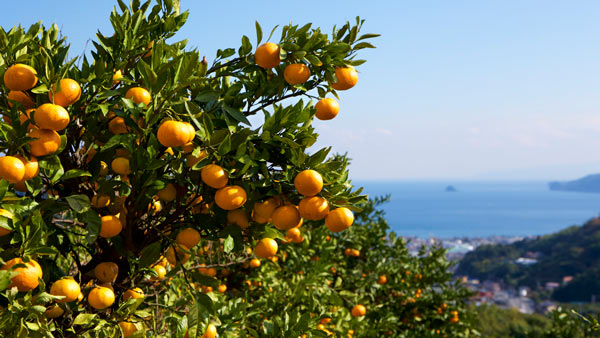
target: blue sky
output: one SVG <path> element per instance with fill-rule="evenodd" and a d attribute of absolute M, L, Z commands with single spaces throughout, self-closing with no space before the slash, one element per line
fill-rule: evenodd
<path fill-rule="evenodd" d="M 340 24 L 359 15 L 366 20 L 364 31 L 383 34 L 373 43 L 379 48 L 362 53 L 368 62 L 361 66 L 358 86 L 341 94 L 341 112 L 335 120 L 315 123 L 321 135 L 319 145 L 333 145 L 337 152 L 348 152 L 353 159 L 350 175 L 357 179 L 554 179 L 573 178 L 592 172 L 600 172 L 600 98 L 600 1 L 561 2 L 557 1 L 318 1 L 285 2 L 277 1 L 229 2 L 226 8 L 215 2 L 182 0 L 182 7 L 191 11 L 188 22 L 178 36 L 182 39 L 186 38 L 211 60 L 217 48 L 238 47 L 242 33 L 254 39 L 254 21 L 258 20 L 266 32 L 278 24 L 311 22 L 329 31 L 334 24 Z M 60 6 L 52 1 L 28 1 L 29 11 L 22 10 L 22 4 L 14 2 L 3 4 L 0 20 L 2 27 L 8 28 L 17 23 L 27 26 L 39 20 L 47 24 L 56 22 L 71 42 L 73 55 L 80 54 L 88 38 L 93 38 L 97 29 L 109 33 L 108 15 L 114 3 L 110 1 L 60 1 Z"/>

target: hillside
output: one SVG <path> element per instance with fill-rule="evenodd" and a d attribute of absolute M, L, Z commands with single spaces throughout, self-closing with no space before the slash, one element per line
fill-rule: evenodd
<path fill-rule="evenodd" d="M 600 174 L 592 174 L 579 179 L 570 181 L 562 182 L 549 182 L 549 187 L 551 190 L 564 191 L 589 192 L 596 193 L 600 193 Z"/>
<path fill-rule="evenodd" d="M 573 226 L 554 234 L 542 236 L 513 243 L 509 245 L 484 245 L 465 255 L 457 267 L 456 274 L 484 280 L 502 281 L 512 286 L 528 286 L 534 289 L 545 286 L 547 282 L 555 282 L 562 285 L 553 292 L 552 297 L 556 300 L 565 302 L 576 301 L 590 301 L 592 295 L 600 296 L 600 219 L 593 219 L 581 226 Z M 518 258 L 527 258 L 535 262 L 529 265 L 516 263 Z M 569 283 L 563 285 L 563 278 L 569 276 L 574 277 Z"/>

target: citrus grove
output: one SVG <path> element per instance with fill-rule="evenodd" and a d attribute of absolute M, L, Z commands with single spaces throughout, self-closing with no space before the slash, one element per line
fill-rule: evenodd
<path fill-rule="evenodd" d="M 68 45 L 56 26 L 0 29 L 0 110 L 2 117 L 0 124 L 0 335 L 4 337 L 375 337 L 475 337 L 464 301 L 469 292 L 452 281 L 442 248 L 423 249 L 417 257 L 409 255 L 404 240 L 391 233 L 377 206 L 382 200 L 369 200 L 349 183 L 346 156 L 329 154 L 330 148 L 307 151 L 319 137 L 311 123 L 315 118 L 333 123 L 344 116 L 337 92 L 351 89 L 358 83 L 359 50 L 374 47 L 366 41 L 378 35 L 360 33 L 363 22 L 347 23 L 327 34 L 309 24 L 281 26 L 279 42 L 274 28 L 266 40 L 261 27 L 256 22 L 256 45 L 243 35 L 240 48 L 219 49 L 211 62 L 174 36 L 186 21 L 187 12 L 179 13 L 178 1 L 132 2 L 129 6 L 120 1 L 109 17 L 114 31 L 107 35 L 98 32 L 91 51 L 79 58 L 68 59 Z M 261 115 L 260 126 L 253 126 L 248 117 Z"/>

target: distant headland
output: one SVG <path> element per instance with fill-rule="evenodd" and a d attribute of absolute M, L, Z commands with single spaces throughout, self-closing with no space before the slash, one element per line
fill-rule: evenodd
<path fill-rule="evenodd" d="M 563 191 L 587 192 L 594 193 L 600 193 L 600 174 L 591 174 L 579 179 L 574 180 L 570 181 L 560 182 L 556 181 L 548 183 L 550 190 Z"/>
<path fill-rule="evenodd" d="M 457 190 L 454 186 L 450 185 L 448 185 L 445 190 L 447 192 L 457 192 Z"/>

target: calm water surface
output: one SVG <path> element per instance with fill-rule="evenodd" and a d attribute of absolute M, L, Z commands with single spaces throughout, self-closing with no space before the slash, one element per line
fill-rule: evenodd
<path fill-rule="evenodd" d="M 383 206 L 389 223 L 393 230 L 402 236 L 431 237 L 451 237 L 466 236 L 473 237 L 497 235 L 534 235 L 551 233 L 569 226 L 582 223 L 600 214 L 600 194 L 550 191 L 544 181 L 495 182 L 447 181 L 441 182 L 409 181 L 366 181 L 354 180 L 354 185 L 365 187 L 365 192 L 372 196 L 391 195 L 391 201 Z M 445 192 L 447 185 L 453 185 L 458 192 Z"/>

